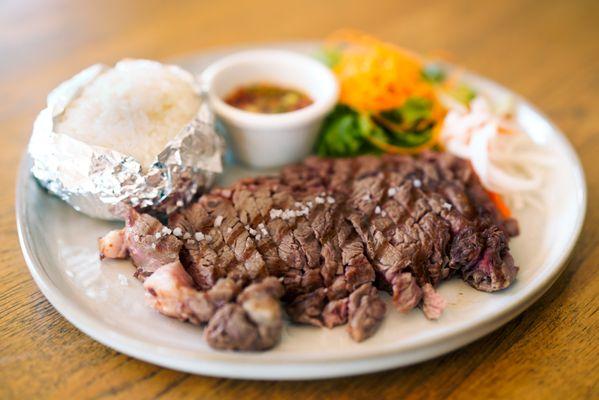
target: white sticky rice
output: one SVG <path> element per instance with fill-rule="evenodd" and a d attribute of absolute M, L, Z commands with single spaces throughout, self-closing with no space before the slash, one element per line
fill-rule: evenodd
<path fill-rule="evenodd" d="M 193 88 L 191 75 L 178 68 L 146 60 L 124 60 L 104 72 L 93 80 L 67 107 L 62 115 L 56 120 L 55 132 L 66 134 L 89 144 L 109 148 L 134 157 L 145 167 L 149 166 L 158 154 L 197 114 L 200 104 L 200 98 Z"/>

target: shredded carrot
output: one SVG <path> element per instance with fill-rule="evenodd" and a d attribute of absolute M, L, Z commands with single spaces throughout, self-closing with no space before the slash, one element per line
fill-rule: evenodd
<path fill-rule="evenodd" d="M 495 205 L 500 213 L 504 218 L 510 218 L 512 214 L 511 211 L 505 203 L 500 195 L 494 192 L 486 190 L 491 200 Z"/>
<path fill-rule="evenodd" d="M 373 145 L 386 153 L 399 154 L 415 154 L 439 144 L 440 130 L 446 111 L 437 96 L 438 88 L 424 77 L 425 60 L 420 56 L 410 51 L 357 31 L 343 30 L 334 33 L 327 38 L 325 45 L 336 58 L 332 70 L 337 77 L 340 85 L 340 97 L 339 102 L 361 113 L 377 116 L 382 112 L 402 108 L 408 99 L 417 98 L 429 100 L 432 106 L 425 122 L 427 126 L 432 122 L 433 128 L 432 136 L 424 143 L 414 147 L 394 145 L 379 137 L 369 136 L 365 138 Z M 398 126 L 396 130 L 387 126 L 388 130 L 399 133 L 418 128 L 414 126 Z"/>
<path fill-rule="evenodd" d="M 371 36 L 359 32 L 344 30 L 332 34 L 327 40 L 327 44 L 341 49 L 340 60 L 332 67 L 339 80 L 341 89 L 340 102 L 356 109 L 368 111 L 379 111 L 401 107 L 408 98 L 416 96 L 432 100 L 434 105 L 438 104 L 433 86 L 422 78 L 422 70 L 424 63 L 421 57 L 409 51 L 388 43 L 383 42 Z M 435 116 L 442 114 L 434 107 Z"/>

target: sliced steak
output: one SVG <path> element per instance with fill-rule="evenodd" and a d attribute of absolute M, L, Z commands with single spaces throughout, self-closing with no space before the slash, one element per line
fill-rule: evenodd
<path fill-rule="evenodd" d="M 136 276 L 145 283 L 151 305 L 166 315 L 195 323 L 209 323 L 204 336 L 211 346 L 222 349 L 251 350 L 271 348 L 279 340 L 281 328 L 281 300 L 292 322 L 330 327 L 346 324 L 351 337 L 358 341 L 368 338 L 376 331 L 385 313 L 385 305 L 378 296 L 377 288 L 391 293 L 395 308 L 403 313 L 419 306 L 428 319 L 440 318 L 445 302 L 434 288 L 441 282 L 456 275 L 478 290 L 494 291 L 506 288 L 514 281 L 518 270 L 509 251 L 508 239 L 518 233 L 517 221 L 503 218 L 480 183 L 468 162 L 448 154 L 428 152 L 415 157 L 392 155 L 336 159 L 308 158 L 303 163 L 286 167 L 278 175 L 241 180 L 230 187 L 215 189 L 184 209 L 170 216 L 167 228 L 152 216 L 131 212 L 124 230 L 111 232 L 100 241 L 100 257 L 121 258 L 129 255 L 137 268 Z"/>
<path fill-rule="evenodd" d="M 467 162 L 447 154 L 437 153 L 426 153 L 418 157 L 386 156 L 381 158 L 361 157 L 352 161 L 311 159 L 306 161 L 301 176 L 310 177 L 313 186 L 317 176 L 321 179 L 319 185 L 327 190 L 339 191 L 335 195 L 347 195 L 344 214 L 359 236 L 365 248 L 369 260 L 376 269 L 378 287 L 393 293 L 397 308 L 404 312 L 420 303 L 422 287 L 428 283 L 433 286 L 457 273 L 477 289 L 492 291 L 507 287 L 514 278 L 517 271 L 510 256 L 505 253 L 504 244 L 509 236 L 518 233 L 515 221 L 502 219 Z M 339 169 L 345 172 L 336 176 L 330 172 Z M 407 278 L 406 273 L 413 275 L 415 283 Z M 289 170 L 299 174 L 297 166 Z M 338 162 L 342 167 L 336 168 Z"/>

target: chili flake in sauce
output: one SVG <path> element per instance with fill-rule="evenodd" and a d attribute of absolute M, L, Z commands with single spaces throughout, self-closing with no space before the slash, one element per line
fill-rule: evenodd
<path fill-rule="evenodd" d="M 269 114 L 289 112 L 299 110 L 312 104 L 313 102 L 311 98 L 302 92 L 298 90 L 266 83 L 257 83 L 237 88 L 225 98 L 225 102 L 230 105 L 244 111 Z"/>

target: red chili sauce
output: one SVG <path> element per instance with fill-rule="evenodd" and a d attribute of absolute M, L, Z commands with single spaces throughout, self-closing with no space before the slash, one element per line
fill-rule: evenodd
<path fill-rule="evenodd" d="M 252 112 L 269 114 L 284 113 L 298 110 L 308 106 L 313 103 L 312 99 L 304 93 L 298 90 L 266 83 L 258 83 L 240 87 L 233 91 L 225 98 L 225 102 L 232 106 L 245 111 Z"/>

